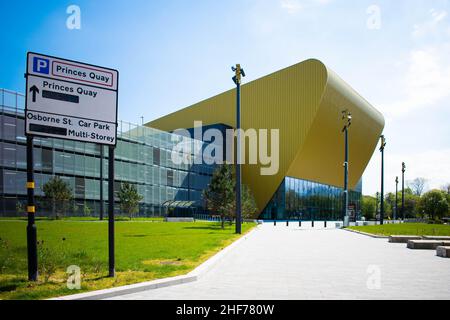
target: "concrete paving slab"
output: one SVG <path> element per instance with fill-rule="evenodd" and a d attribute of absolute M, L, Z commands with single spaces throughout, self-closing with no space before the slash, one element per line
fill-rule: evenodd
<path fill-rule="evenodd" d="M 450 299 L 450 260 L 436 257 L 436 251 L 420 250 L 407 250 L 404 244 L 389 243 L 384 239 L 378 239 L 336 229 L 314 229 L 310 227 L 301 229 L 296 225 L 285 226 L 269 224 L 264 224 L 250 238 L 236 246 L 196 282 L 164 288 L 144 291 L 133 294 L 117 296 L 110 299 L 171 299 L 180 300 L 211 299 L 215 300 L 242 299 L 333 299 Z"/>

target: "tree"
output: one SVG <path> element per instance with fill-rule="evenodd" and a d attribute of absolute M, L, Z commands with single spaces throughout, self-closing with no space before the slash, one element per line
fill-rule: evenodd
<path fill-rule="evenodd" d="M 422 178 L 420 177 L 413 180 L 408 183 L 409 186 L 412 190 L 414 195 L 420 196 L 423 194 L 427 181 L 425 178 Z"/>
<path fill-rule="evenodd" d="M 254 218 L 258 211 L 257 205 L 252 193 L 250 189 L 247 185 L 243 184 L 242 186 L 241 201 L 241 211 L 243 219 L 247 219 Z M 236 193 L 234 192 L 231 209 L 229 213 L 230 218 L 235 219 L 236 217 Z M 232 182 L 235 183 L 235 181 Z"/>
<path fill-rule="evenodd" d="M 223 164 L 217 168 L 214 172 L 209 185 L 203 192 L 203 197 L 205 200 L 207 208 L 213 213 L 218 214 L 221 216 L 222 230 L 224 227 L 225 219 L 229 214 L 232 211 L 233 205 L 232 203 L 234 198 L 234 181 L 233 177 L 232 166 L 227 164 Z"/>
<path fill-rule="evenodd" d="M 420 214 L 418 210 L 418 205 L 420 198 L 420 196 L 418 196 L 414 193 L 412 189 L 408 187 L 408 188 L 405 189 L 405 217 L 408 218 L 413 218 Z M 399 194 L 399 214 L 401 214 L 401 191 Z"/>
<path fill-rule="evenodd" d="M 229 164 L 224 164 L 217 168 L 212 177 L 207 189 L 203 193 L 203 197 L 206 203 L 207 208 L 212 212 L 220 215 L 223 229 L 226 218 L 230 219 L 230 223 L 236 216 L 236 203 L 235 180 L 233 166 Z M 255 200 L 249 187 L 245 185 L 242 185 L 241 203 L 242 215 L 243 218 L 252 218 L 258 211 Z"/>
<path fill-rule="evenodd" d="M 363 216 L 368 220 L 373 219 L 374 219 L 376 214 L 376 200 L 374 197 L 368 196 L 364 196 L 362 197 L 361 208 Z"/>
<path fill-rule="evenodd" d="M 129 183 L 122 183 L 118 195 L 120 205 L 122 212 L 128 215 L 131 221 L 134 214 L 139 211 L 139 203 L 144 198 L 140 195 L 138 193 L 136 186 Z"/>
<path fill-rule="evenodd" d="M 441 218 L 447 213 L 449 209 L 449 205 L 447 201 L 445 193 L 439 190 L 431 190 L 423 195 L 419 202 L 418 209 L 423 215 L 427 215 L 433 220 Z"/>
<path fill-rule="evenodd" d="M 441 189 L 441 190 L 447 194 L 448 195 L 450 195 L 450 183 L 447 184 L 442 186 Z"/>
<path fill-rule="evenodd" d="M 243 217 L 247 219 L 254 218 L 255 216 L 258 212 L 258 208 L 256 202 L 252 193 L 250 189 L 247 185 L 243 185 L 242 204 L 242 211 Z"/>
<path fill-rule="evenodd" d="M 395 194 L 391 192 L 385 195 L 385 218 L 393 218 L 393 214 L 395 209 Z"/>
<path fill-rule="evenodd" d="M 52 215 L 56 218 L 54 219 L 59 219 L 66 209 L 69 201 L 73 199 L 73 192 L 69 184 L 57 176 L 51 179 L 43 185 L 43 191 L 45 196 L 46 202 L 50 204 L 52 209 Z"/>

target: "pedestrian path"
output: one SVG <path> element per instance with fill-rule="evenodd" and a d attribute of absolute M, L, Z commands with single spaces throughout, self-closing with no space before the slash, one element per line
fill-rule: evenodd
<path fill-rule="evenodd" d="M 115 297 L 115 299 L 289 299 L 450 299 L 450 259 L 437 257 L 434 250 L 408 250 L 405 244 L 389 244 L 386 239 L 378 239 L 334 228 L 309 228 L 299 229 L 298 224 L 292 223 L 287 227 L 279 222 L 275 228 L 272 224 L 265 224 L 227 254 L 196 282 Z"/>

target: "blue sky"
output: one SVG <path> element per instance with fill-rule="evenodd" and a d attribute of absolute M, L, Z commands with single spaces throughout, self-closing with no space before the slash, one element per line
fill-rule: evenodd
<path fill-rule="evenodd" d="M 323 0 L 131 1 L 2 1 L 0 5 L 2 16 L 0 22 L 2 45 L 0 52 L 0 87 L 23 92 L 26 51 L 35 51 L 114 68 L 120 70 L 120 119 L 137 123 L 143 115 L 146 122 L 233 87 L 230 66 L 238 62 L 245 66 L 248 81 L 309 58 L 318 58 L 329 66 L 385 115 L 388 144 L 386 151 L 386 188 L 389 192 L 395 188 L 394 179 L 400 172 L 402 160 L 407 163 L 408 171 L 407 180 L 417 177 L 427 177 L 429 188 L 439 187 L 450 180 L 450 107 L 450 4 L 448 0 L 353 0 Z M 379 153 L 376 152 L 364 175 L 364 193 L 374 194 L 379 188 Z M 81 8 L 81 30 L 66 29 L 67 7 L 74 4 Z M 379 29 L 368 28 L 368 21 L 373 15 L 367 11 L 372 5 L 380 11 Z"/>

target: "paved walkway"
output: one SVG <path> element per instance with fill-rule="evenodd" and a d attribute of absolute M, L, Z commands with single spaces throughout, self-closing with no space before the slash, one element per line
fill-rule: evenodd
<path fill-rule="evenodd" d="M 408 250 L 405 244 L 389 244 L 386 239 L 376 239 L 342 230 L 332 229 L 299 229 L 297 224 L 286 227 L 284 223 L 276 227 L 266 223 L 230 252 L 202 277 L 196 282 L 117 297 L 115 299 L 251 299 L 444 299 L 450 299 L 450 259 L 435 257 L 435 251 Z"/>

